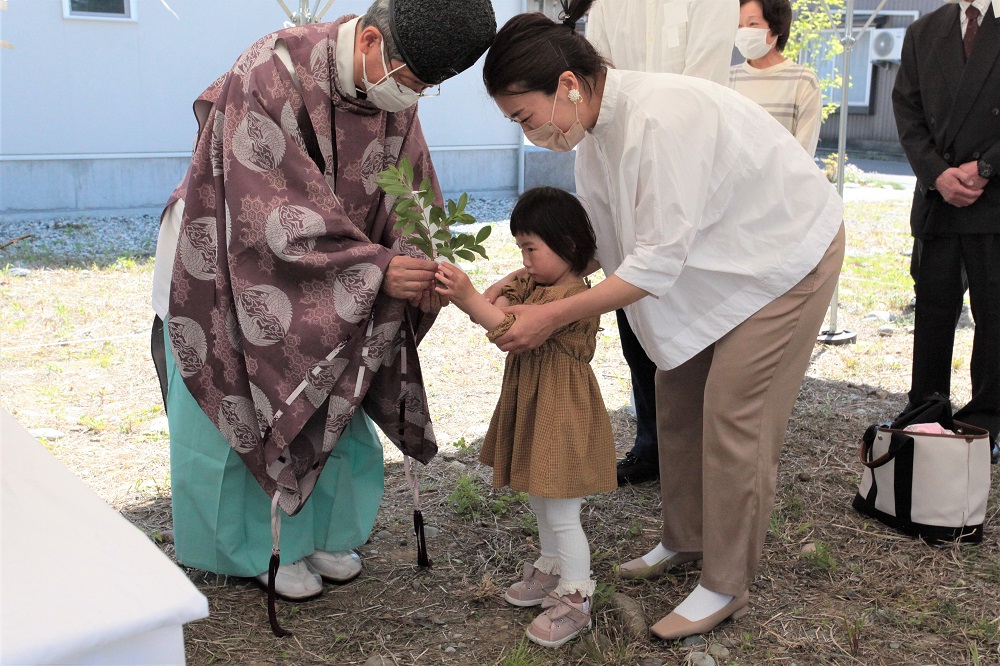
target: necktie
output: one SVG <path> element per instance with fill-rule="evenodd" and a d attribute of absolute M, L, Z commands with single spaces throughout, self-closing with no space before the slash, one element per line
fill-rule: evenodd
<path fill-rule="evenodd" d="M 978 32 L 978 18 L 981 11 L 971 4 L 966 10 L 967 23 L 966 30 L 963 40 L 964 49 L 966 61 L 968 61 L 972 51 L 974 42 Z"/>

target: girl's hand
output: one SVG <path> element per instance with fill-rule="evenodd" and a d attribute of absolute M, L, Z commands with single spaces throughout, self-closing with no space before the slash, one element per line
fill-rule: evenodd
<path fill-rule="evenodd" d="M 477 293 L 467 274 L 452 263 L 442 262 L 438 266 L 438 270 L 435 277 L 440 284 L 435 287 L 435 291 L 442 296 L 455 301 L 460 304 L 466 301 Z"/>
<path fill-rule="evenodd" d="M 502 308 L 503 312 L 515 315 L 516 321 L 506 333 L 494 341 L 500 350 L 506 352 L 519 352 L 534 349 L 544 343 L 557 327 L 548 311 L 549 305 L 516 305 Z"/>

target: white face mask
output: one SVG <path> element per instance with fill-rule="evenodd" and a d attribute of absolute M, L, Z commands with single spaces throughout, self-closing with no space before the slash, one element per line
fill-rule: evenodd
<path fill-rule="evenodd" d="M 767 40 L 770 30 L 763 28 L 738 28 L 735 40 L 735 45 L 743 57 L 748 60 L 753 60 L 761 58 L 769 53 L 773 46 Z"/>
<path fill-rule="evenodd" d="M 363 79 L 365 86 L 365 92 L 368 100 L 377 107 L 388 112 L 399 112 L 413 105 L 418 101 L 420 94 L 396 82 L 390 75 L 404 68 L 404 65 L 390 71 L 385 58 L 384 47 L 384 41 L 380 39 L 380 53 L 385 76 L 376 83 L 372 84 L 367 77 L 366 54 L 362 52 L 363 66 Z"/>
<path fill-rule="evenodd" d="M 568 152 L 581 142 L 586 135 L 586 131 L 579 119 L 579 92 L 571 89 L 570 94 L 576 93 L 577 101 L 573 101 L 576 113 L 576 121 L 566 133 L 553 122 L 556 102 L 558 101 L 558 90 L 555 96 L 550 121 L 533 130 L 527 130 L 523 133 L 534 145 L 558 152 Z"/>

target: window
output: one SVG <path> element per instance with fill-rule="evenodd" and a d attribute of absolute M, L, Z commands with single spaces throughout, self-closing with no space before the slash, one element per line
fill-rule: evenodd
<path fill-rule="evenodd" d="M 106 20 L 135 20 L 135 0 L 63 0 L 64 8 L 64 17 Z"/>
<path fill-rule="evenodd" d="M 854 33 L 857 40 L 851 52 L 850 87 L 848 93 L 848 105 L 850 113 L 871 113 L 874 99 L 872 92 L 874 85 L 874 69 L 869 55 L 872 30 L 868 30 L 858 38 L 859 27 L 855 26 Z M 843 67 L 843 54 L 830 57 L 830 42 L 842 36 L 842 31 L 821 31 L 819 39 L 803 48 L 800 55 L 800 61 L 814 69 L 820 81 L 833 80 Z M 824 88 L 824 104 L 840 104 L 842 99 L 841 87 L 837 84 Z"/>

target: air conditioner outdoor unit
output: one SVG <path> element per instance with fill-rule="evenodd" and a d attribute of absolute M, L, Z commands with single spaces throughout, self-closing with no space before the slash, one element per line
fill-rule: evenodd
<path fill-rule="evenodd" d="M 901 51 L 906 28 L 889 28 L 887 29 L 873 29 L 870 42 L 869 59 L 872 61 L 899 61 L 901 57 Z"/>

